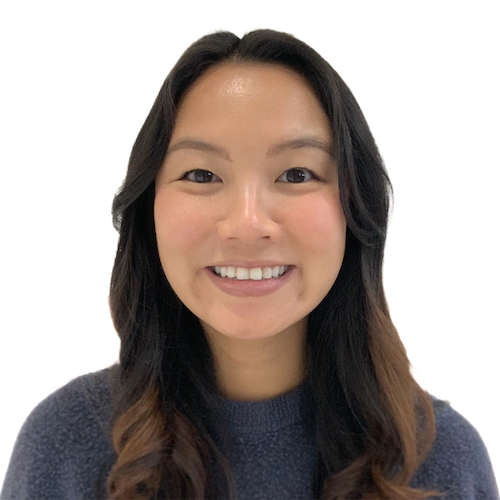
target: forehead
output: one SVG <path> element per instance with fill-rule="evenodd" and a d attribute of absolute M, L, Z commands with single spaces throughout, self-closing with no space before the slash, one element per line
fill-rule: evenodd
<path fill-rule="evenodd" d="M 244 131 L 249 132 L 258 130 L 265 134 L 293 136 L 306 130 L 310 133 L 322 135 L 327 141 L 330 137 L 330 128 L 327 116 L 306 79 L 290 69 L 273 64 L 245 63 L 226 63 L 210 68 L 189 89 L 180 104 L 174 131 L 174 136 L 189 134 Z"/>

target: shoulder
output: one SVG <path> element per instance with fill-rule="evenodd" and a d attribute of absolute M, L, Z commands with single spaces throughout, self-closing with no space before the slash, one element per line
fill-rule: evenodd
<path fill-rule="evenodd" d="M 77 377 L 52 393 L 39 403 L 28 416 L 21 430 L 21 434 L 37 432 L 44 436 L 48 431 L 57 430 L 57 434 L 66 433 L 73 435 L 80 432 L 86 435 L 88 430 L 95 427 L 96 422 L 104 433 L 108 430 L 112 407 L 113 377 L 117 372 L 117 364 L 105 369 Z"/>
<path fill-rule="evenodd" d="M 110 420 L 112 409 L 113 384 L 118 371 L 118 364 L 103 370 L 78 377 L 52 393 L 37 405 L 31 412 L 24 423 L 16 440 L 1 494 L 1 499 L 60 498 L 67 498 L 69 490 L 74 492 L 74 498 L 82 498 L 91 492 L 79 492 L 86 484 L 98 479 L 96 475 L 103 464 L 97 457 L 112 460 L 113 450 L 110 435 Z"/>
<path fill-rule="evenodd" d="M 436 422 L 436 436 L 431 451 L 413 479 L 410 485 L 418 487 L 437 489 L 448 494 L 445 498 L 479 500 L 493 500 L 498 498 L 498 492 L 491 463 L 487 449 L 479 433 L 473 425 L 447 402 L 433 397 L 433 403 Z"/>

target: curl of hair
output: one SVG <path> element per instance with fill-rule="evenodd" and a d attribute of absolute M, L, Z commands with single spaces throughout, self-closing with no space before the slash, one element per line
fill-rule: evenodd
<path fill-rule="evenodd" d="M 155 178 L 163 162 L 181 100 L 191 85 L 210 67 L 224 63 L 243 64 L 251 62 L 282 65 L 303 76 L 319 100 L 329 120 L 334 138 L 334 154 L 337 160 L 341 202 L 347 223 L 346 252 L 338 278 L 326 297 L 309 316 L 307 340 L 311 352 L 309 373 L 316 409 L 318 460 L 314 497 L 328 500 L 352 498 L 405 500 L 427 498 L 437 492 L 412 489 L 407 484 L 432 447 L 436 426 L 431 398 L 413 379 L 404 347 L 391 320 L 382 285 L 382 265 L 392 189 L 385 167 L 361 110 L 347 86 L 326 61 L 310 47 L 288 34 L 269 30 L 255 30 L 240 38 L 229 32 L 217 32 L 201 38 L 185 51 L 166 79 L 132 149 L 126 178 L 113 202 L 113 222 L 120 234 L 110 289 L 110 305 L 114 323 L 121 340 L 119 389 L 112 420 L 114 446 L 118 457 L 107 479 L 107 494 L 111 499 L 148 498 L 237 498 L 231 467 L 213 436 L 224 436 L 217 398 L 214 359 L 197 318 L 180 301 L 166 279 L 158 256 L 153 215 Z"/>

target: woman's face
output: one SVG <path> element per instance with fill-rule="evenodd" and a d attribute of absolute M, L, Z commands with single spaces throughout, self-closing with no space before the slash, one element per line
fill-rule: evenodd
<path fill-rule="evenodd" d="M 340 203 L 335 160 L 329 153 L 332 137 L 327 118 L 317 99 L 300 75 L 279 66 L 251 63 L 227 64 L 211 68 L 191 87 L 181 103 L 167 154 L 157 178 L 154 211 L 156 234 L 161 263 L 168 281 L 180 299 L 199 319 L 206 332 L 241 339 L 258 339 L 297 329 L 305 333 L 308 314 L 321 302 L 337 278 L 345 250 L 346 224 Z"/>

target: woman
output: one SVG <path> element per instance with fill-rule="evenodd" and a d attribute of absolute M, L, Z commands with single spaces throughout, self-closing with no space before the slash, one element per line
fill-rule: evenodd
<path fill-rule="evenodd" d="M 311 48 L 289 35 L 262 29 L 238 38 L 227 31 L 202 37 L 185 52 L 167 78 L 133 148 L 125 181 L 113 204 L 114 223 L 120 234 L 110 293 L 112 316 L 121 340 L 120 365 L 76 379 L 41 403 L 31 414 L 18 437 L 1 498 L 208 498 L 337 499 L 498 498 L 498 493 L 486 448 L 474 428 L 448 405 L 429 396 L 412 378 L 405 351 L 390 318 L 382 285 L 382 265 L 389 206 L 390 183 L 371 133 L 351 92 L 332 68 Z"/>

